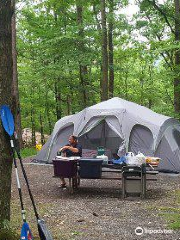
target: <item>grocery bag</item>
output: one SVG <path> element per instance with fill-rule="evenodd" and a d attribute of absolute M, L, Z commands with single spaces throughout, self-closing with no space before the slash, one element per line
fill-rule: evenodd
<path fill-rule="evenodd" d="M 136 157 L 133 152 L 130 152 L 126 153 L 125 157 L 126 155 L 126 164 L 131 165 L 137 165 L 137 162 Z"/>
<path fill-rule="evenodd" d="M 146 163 L 146 158 L 143 153 L 139 152 L 138 153 L 135 157 L 136 157 L 136 161 L 137 165 L 141 165 Z"/>

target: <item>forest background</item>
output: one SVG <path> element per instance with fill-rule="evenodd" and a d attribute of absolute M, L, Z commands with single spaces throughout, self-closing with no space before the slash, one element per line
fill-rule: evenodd
<path fill-rule="evenodd" d="M 180 119 L 180 11 L 180 0 L 139 0 L 135 1 L 137 12 L 129 19 L 128 0 L 114 0 L 1 0 L 0 6 L 0 105 L 6 104 L 10 106 L 15 118 L 16 129 L 19 136 L 21 136 L 21 128 L 32 128 L 32 145 L 35 145 L 35 131 L 41 131 L 41 142 L 45 143 L 44 134 L 51 134 L 55 122 L 64 116 L 78 112 L 89 106 L 116 96 L 145 106 L 157 112 Z M 6 227 L 6 220 L 10 219 L 11 180 L 12 164 L 12 156 L 8 139 L 1 125 L 0 127 L 0 181 L 1 185 L 0 192 L 0 230 L 5 227 L 5 237 L 9 231 Z M 179 228 L 179 213 L 177 222 Z"/>
<path fill-rule="evenodd" d="M 127 0 L 54 0 L 27 0 L 17 2 L 16 12 L 18 75 L 22 128 L 28 127 L 32 128 L 32 143 L 35 143 L 35 131 L 41 132 L 41 140 L 44 144 L 44 134 L 51 134 L 55 122 L 63 116 L 76 113 L 87 107 L 99 102 L 116 96 L 145 106 L 159 113 L 178 118 L 180 111 L 180 56 L 179 48 L 180 32 L 180 12 L 178 0 L 173 1 L 137 0 L 132 7 L 136 8 L 135 14 L 128 18 L 129 10 Z"/>

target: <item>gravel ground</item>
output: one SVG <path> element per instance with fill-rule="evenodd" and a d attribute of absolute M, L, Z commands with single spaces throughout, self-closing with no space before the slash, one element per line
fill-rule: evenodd
<path fill-rule="evenodd" d="M 176 175 L 158 174 L 158 182 L 149 182 L 147 188 L 147 198 L 143 200 L 137 197 L 128 197 L 126 200 L 122 199 L 121 182 L 112 180 L 82 180 L 79 190 L 73 194 L 69 194 L 68 190 L 63 190 L 59 188 L 60 182 L 58 178 L 53 178 L 53 167 L 49 165 L 39 165 L 27 164 L 31 160 L 26 158 L 25 166 L 33 194 L 39 211 L 42 218 L 46 220 L 47 224 L 51 231 L 55 240 L 116 240 L 124 239 L 128 240 L 145 239 L 149 240 L 153 239 L 169 239 L 173 240 L 180 239 L 180 231 L 170 230 L 170 233 L 159 231 L 169 230 L 167 220 L 162 213 L 167 212 L 169 207 L 180 208 L 180 200 L 177 195 L 178 190 L 180 194 L 180 175 Z M 21 219 L 18 195 L 14 173 L 13 172 L 12 185 L 12 220 L 13 226 L 19 230 L 21 226 Z M 33 231 L 35 238 L 37 235 L 36 224 L 24 180 L 21 173 L 19 173 L 24 196 L 24 200 L 27 213 L 27 218 Z M 135 229 L 140 226 L 144 231 L 142 235 L 135 235 Z M 155 232 L 149 234 L 150 229 Z"/>

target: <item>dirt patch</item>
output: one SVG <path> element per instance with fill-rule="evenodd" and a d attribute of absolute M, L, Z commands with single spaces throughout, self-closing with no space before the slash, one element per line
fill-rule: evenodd
<path fill-rule="evenodd" d="M 121 185 L 121 181 L 101 180 L 82 180 L 81 185 L 78 191 L 72 195 L 66 190 L 59 189 L 59 179 L 53 177 L 53 167 L 49 165 L 28 165 L 30 158 L 25 160 L 25 166 L 33 194 L 37 204 L 41 217 L 46 220 L 55 240 L 115 240 L 124 239 L 128 240 L 145 239 L 149 240 L 154 239 L 164 240 L 165 239 L 180 239 L 180 231 L 173 231 L 170 233 L 145 233 L 140 236 L 135 234 L 136 227 L 142 227 L 144 231 L 151 230 L 168 230 L 166 219 L 161 214 L 161 207 L 172 206 L 179 207 L 174 190 L 180 189 L 180 176 L 175 177 L 162 174 L 159 174 L 157 182 L 148 183 L 147 189 L 147 199 L 143 200 L 139 198 L 129 198 L 125 200 L 122 199 Z M 18 194 L 14 172 L 13 170 L 12 187 L 12 222 L 14 227 L 20 231 L 21 223 L 21 217 Z M 20 177 L 28 220 L 32 229 L 34 235 L 38 236 L 36 227 L 36 223 L 31 204 L 22 175 L 20 173 Z"/>

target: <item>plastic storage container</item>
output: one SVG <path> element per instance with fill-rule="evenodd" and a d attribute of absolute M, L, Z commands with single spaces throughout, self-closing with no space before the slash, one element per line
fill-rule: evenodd
<path fill-rule="evenodd" d="M 92 179 L 95 178 L 93 179 L 101 178 L 102 172 L 102 166 L 103 160 L 101 159 L 83 159 L 79 160 L 79 172 L 80 178 Z"/>
<path fill-rule="evenodd" d="M 77 172 L 77 161 L 75 160 L 53 160 L 54 170 L 54 176 L 58 177 L 71 178 L 75 176 L 76 176 Z"/>

